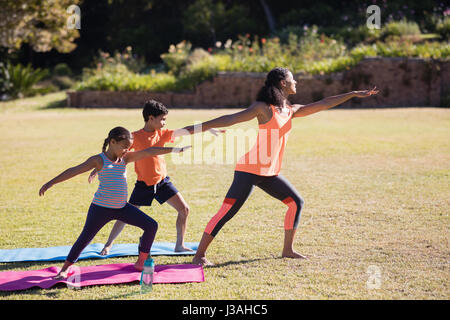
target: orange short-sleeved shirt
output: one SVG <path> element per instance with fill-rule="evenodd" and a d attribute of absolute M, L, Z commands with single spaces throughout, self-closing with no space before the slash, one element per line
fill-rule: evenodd
<path fill-rule="evenodd" d="M 137 175 L 137 180 L 146 182 L 145 183 L 149 186 L 156 184 L 162 180 L 167 176 L 166 164 L 163 155 L 158 155 L 144 158 L 135 162 L 135 171 Z M 145 131 L 141 129 L 133 133 L 133 144 L 130 149 L 134 149 L 136 152 L 150 147 L 164 147 L 165 144 L 173 141 L 172 135 L 174 130 L 165 129 L 157 130 L 150 132 Z"/>

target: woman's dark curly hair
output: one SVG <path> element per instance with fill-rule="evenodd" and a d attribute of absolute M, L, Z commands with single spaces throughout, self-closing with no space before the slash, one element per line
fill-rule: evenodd
<path fill-rule="evenodd" d="M 260 90 L 257 95 L 256 100 L 264 102 L 270 105 L 278 106 L 283 107 L 283 102 L 285 98 L 282 92 L 280 82 L 281 80 L 285 80 L 287 78 L 289 71 L 287 68 L 278 67 L 273 69 L 267 74 L 264 86 Z"/>

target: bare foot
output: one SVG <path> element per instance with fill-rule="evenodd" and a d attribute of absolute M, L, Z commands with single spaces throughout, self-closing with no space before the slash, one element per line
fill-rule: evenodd
<path fill-rule="evenodd" d="M 108 246 L 106 244 L 100 253 L 100 255 L 104 256 L 109 254 L 111 247 L 112 246 Z"/>
<path fill-rule="evenodd" d="M 54 278 L 53 276 L 53 280 L 61 280 L 67 278 L 68 274 L 68 271 L 62 272 L 60 271 Z"/>
<path fill-rule="evenodd" d="M 179 245 L 177 245 L 174 250 L 176 252 L 191 252 L 195 251 L 191 249 L 187 247 L 186 247 L 183 245 L 177 246 Z"/>
<path fill-rule="evenodd" d="M 214 266 L 214 264 L 207 260 L 206 257 L 199 257 L 195 256 L 192 261 L 192 264 L 206 266 Z"/>
<path fill-rule="evenodd" d="M 307 257 L 301 254 L 294 251 L 287 251 L 282 253 L 282 257 L 285 258 L 302 259 L 308 259 Z"/>

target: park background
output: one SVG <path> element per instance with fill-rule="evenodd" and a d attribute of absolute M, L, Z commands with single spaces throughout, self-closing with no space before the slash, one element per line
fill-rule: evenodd
<path fill-rule="evenodd" d="M 166 104 L 170 107 L 167 127 L 174 129 L 235 111 L 246 106 L 247 100 L 259 85 L 268 71 L 277 66 L 289 67 L 298 81 L 299 103 L 319 100 L 334 91 L 363 89 L 375 85 L 382 88 L 378 97 L 365 99 L 364 105 L 353 103 L 294 121 L 282 170 L 306 201 L 296 241 L 296 249 L 311 258 L 301 261 L 280 259 L 285 206 L 256 189 L 236 217 L 227 224 L 209 250 L 209 257 L 218 266 L 205 269 L 206 281 L 200 284 L 157 285 L 151 295 L 140 296 L 136 285 L 92 287 L 76 290 L 60 287 L 47 290 L 34 289 L 15 293 L 0 293 L 2 299 L 448 299 L 449 163 L 450 146 L 448 64 L 449 58 L 450 10 L 444 1 L 217 1 L 207 0 L 185 1 L 13 1 L 3 0 L 0 15 L 0 140 L 6 151 L 0 161 L 1 176 L 0 209 L 0 249 L 72 245 L 81 230 L 96 184 L 87 184 L 87 174 L 52 188 L 44 198 L 37 197 L 40 186 L 61 171 L 99 152 L 109 129 L 119 124 L 133 130 L 143 127 L 140 106 L 147 98 L 172 96 Z M 232 179 L 234 165 L 207 163 L 176 164 L 166 155 L 169 174 L 191 207 L 186 241 L 199 241 L 207 222 L 218 210 Z M 222 77 L 229 77 L 248 95 L 236 103 L 197 105 L 190 95 L 207 90 Z M 145 209 L 160 225 L 156 241 L 174 241 L 176 213 L 168 205 L 156 205 Z M 133 101 L 132 105 L 70 105 L 70 94 L 91 92 L 100 96 Z M 367 8 L 374 4 L 380 8 L 381 29 L 369 29 Z M 0 264 L 0 270 L 39 269 L 54 265 L 50 263 Z M 80 29 L 69 29 L 67 8 L 75 3 L 80 9 Z M 140 231 L 128 226 L 116 241 L 123 243 L 137 242 Z M 190 263 L 189 257 L 157 257 L 157 264 Z M 390 72 L 402 76 L 377 83 L 386 70 L 378 64 L 390 65 Z M 105 243 L 112 224 L 108 224 L 93 241 Z M 234 128 L 249 130 L 257 128 L 256 120 Z M 135 179 L 134 170 L 129 166 L 128 174 L 130 193 Z M 204 133 L 204 146 L 220 142 Z M 133 257 L 110 259 L 109 263 L 132 262 Z M 412 100 L 389 100 L 398 92 Z M 98 261 L 86 260 L 78 265 L 92 265 Z M 309 90 L 319 85 L 334 89 Z M 225 90 L 224 99 L 235 94 Z"/>

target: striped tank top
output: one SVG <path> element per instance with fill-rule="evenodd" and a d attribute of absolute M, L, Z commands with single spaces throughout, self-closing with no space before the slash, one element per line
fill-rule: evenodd
<path fill-rule="evenodd" d="M 103 160 L 103 168 L 98 172 L 99 186 L 94 196 L 92 203 L 104 207 L 117 209 L 122 208 L 126 205 L 128 196 L 128 189 L 126 177 L 126 164 L 122 158 L 119 163 L 113 162 L 107 158 L 105 154 L 101 153 L 100 155 Z"/>
<path fill-rule="evenodd" d="M 259 125 L 257 140 L 255 144 L 251 150 L 240 158 L 236 165 L 235 170 L 246 172 L 262 176 L 274 176 L 280 173 L 284 151 L 291 128 L 291 121 L 293 113 L 292 107 L 288 106 L 289 112 L 286 116 L 281 115 L 273 105 L 270 105 L 272 112 L 272 117 L 268 122 Z"/>

